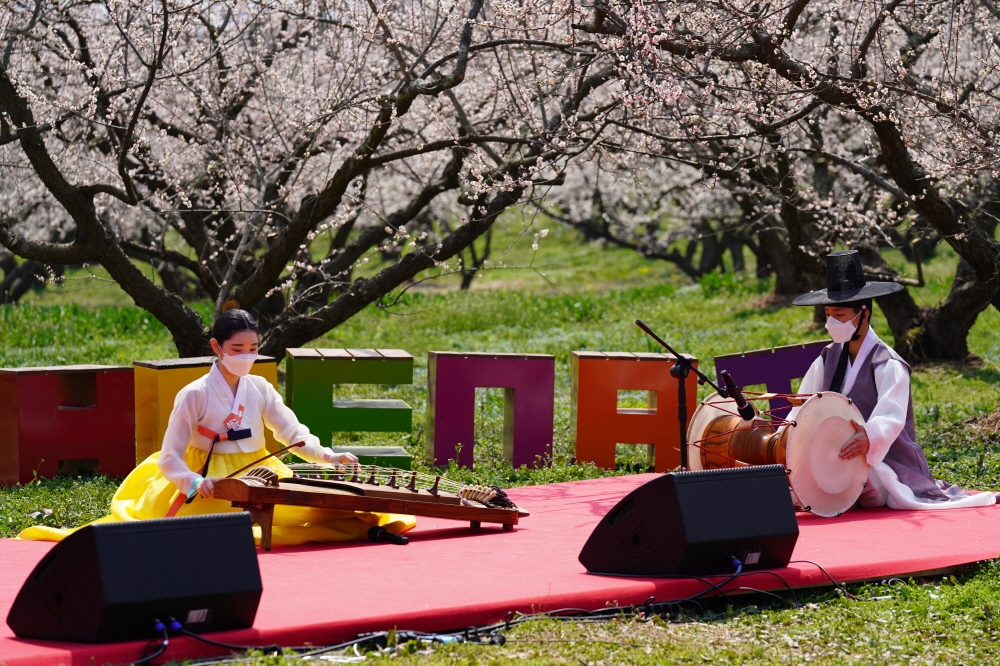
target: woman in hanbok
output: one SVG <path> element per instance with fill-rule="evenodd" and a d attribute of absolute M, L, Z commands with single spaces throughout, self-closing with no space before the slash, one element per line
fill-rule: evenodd
<path fill-rule="evenodd" d="M 302 442 L 294 454 L 309 462 L 331 466 L 358 462 L 351 453 L 336 453 L 320 445 L 318 440 L 284 403 L 280 395 L 265 378 L 248 374 L 257 356 L 258 339 L 257 324 L 249 313 L 236 308 L 222 313 L 211 326 L 211 347 L 217 357 L 208 374 L 188 384 L 177 394 L 160 451 L 149 456 L 130 473 L 112 498 L 109 515 L 95 522 L 111 522 L 237 511 L 230 502 L 212 498 L 214 482 L 269 454 L 265 448 L 264 429 L 269 429 L 282 446 Z M 381 526 L 393 533 L 406 532 L 416 524 L 412 516 L 275 505 L 271 545 L 294 545 L 310 542 L 338 542 L 365 538 L 370 527 Z M 74 530 L 35 525 L 20 532 L 18 539 L 59 541 Z M 261 462 L 282 477 L 292 476 L 290 468 L 273 456 Z M 259 544 L 260 530 L 255 525 L 254 532 Z M 230 437 L 237 432 L 242 438 Z"/>

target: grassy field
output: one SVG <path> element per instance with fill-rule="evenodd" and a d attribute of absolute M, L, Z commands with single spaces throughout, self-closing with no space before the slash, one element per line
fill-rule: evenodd
<path fill-rule="evenodd" d="M 647 322 L 678 350 L 696 355 L 709 375 L 714 355 L 824 338 L 825 331 L 813 328 L 809 309 L 773 306 L 766 297 L 769 284 L 730 274 L 712 276 L 695 285 L 666 264 L 646 260 L 633 253 L 582 243 L 572 233 L 554 228 L 535 253 L 529 246 L 540 222 L 524 230 L 518 220 L 506 220 L 494 240 L 496 263 L 468 292 L 456 291 L 457 277 L 445 276 L 416 285 L 388 308 L 370 308 L 316 342 L 315 346 L 405 348 L 417 358 L 414 385 L 390 387 L 341 386 L 342 397 L 401 397 L 414 407 L 414 432 L 405 435 L 343 434 L 337 441 L 398 443 L 421 456 L 426 398 L 426 351 L 451 349 L 555 354 L 557 360 L 556 419 L 553 465 L 539 470 L 513 469 L 501 457 L 502 390 L 479 391 L 474 470 L 450 469 L 449 476 L 509 486 L 633 472 L 645 465 L 645 447 L 619 446 L 618 469 L 610 472 L 571 463 L 569 354 L 574 350 L 653 351 L 657 348 L 632 323 L 637 317 Z M 997 661 L 996 637 L 1000 626 L 1000 568 L 991 561 L 954 578 L 852 588 L 864 602 L 851 601 L 827 589 L 806 594 L 801 609 L 783 609 L 774 598 L 751 596 L 729 604 L 720 600 L 706 605 L 703 613 L 687 606 L 681 622 L 621 620 L 599 624 L 538 620 L 511 629 L 505 647 L 447 646 L 422 655 L 419 650 L 400 651 L 397 661 L 434 664 L 492 663 L 517 658 L 536 663 L 776 663 L 810 661 L 825 663 L 976 663 Z M 128 305 L 125 296 L 94 269 L 92 278 L 77 270 L 66 286 L 33 295 L 21 306 L 0 308 L 0 367 L 72 363 L 121 363 L 176 355 L 166 331 L 146 313 Z M 1000 490 L 1000 437 L 987 421 L 1000 403 L 1000 314 L 992 309 L 981 315 L 970 337 L 970 349 L 981 358 L 970 365 L 933 363 L 915 367 L 913 388 L 918 437 L 937 477 L 967 486 Z M 41 481 L 22 487 L 0 489 L 0 536 L 11 536 L 29 524 L 78 525 L 104 514 L 116 482 L 97 477 Z M 925 268 L 928 286 L 915 294 L 922 303 L 932 304 L 946 293 L 956 259 L 946 247 Z M 911 276 L 915 272 L 897 253 L 888 254 L 891 262 Z M 875 330 L 891 341 L 883 318 L 875 316 Z"/>

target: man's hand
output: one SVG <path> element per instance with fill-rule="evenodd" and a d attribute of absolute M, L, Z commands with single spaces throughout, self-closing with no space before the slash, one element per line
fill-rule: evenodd
<path fill-rule="evenodd" d="M 841 447 L 840 458 L 848 460 L 860 455 L 866 455 L 870 447 L 870 442 L 864 426 L 852 420 L 850 424 L 854 427 L 855 432 L 847 442 Z"/>

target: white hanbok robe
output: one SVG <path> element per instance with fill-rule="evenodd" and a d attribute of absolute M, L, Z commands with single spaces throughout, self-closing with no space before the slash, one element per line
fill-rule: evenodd
<path fill-rule="evenodd" d="M 867 461 L 871 466 L 864 491 L 859 501 L 860 506 L 887 506 L 898 509 L 944 509 L 991 505 L 997 503 L 993 493 L 968 494 L 955 486 L 937 480 L 938 488 L 948 496 L 948 501 L 939 501 L 915 496 L 912 490 L 900 481 L 896 473 L 882 461 L 904 428 L 910 399 L 910 372 L 904 363 L 892 358 L 873 369 L 879 400 L 864 426 L 869 442 Z M 847 395 L 853 387 L 864 361 L 881 340 L 870 327 L 854 361 L 848 361 L 848 368 L 840 394 Z M 818 393 L 824 390 L 824 359 L 820 357 L 813 362 L 802 381 L 798 394 Z M 787 417 L 793 421 L 799 408 L 794 408 Z"/>
<path fill-rule="evenodd" d="M 194 481 L 200 477 L 197 470 L 191 470 L 185 462 L 185 453 L 188 446 L 208 452 L 212 441 L 198 431 L 199 424 L 216 433 L 226 432 L 225 421 L 232 411 L 235 398 L 217 365 L 213 364 L 209 373 L 181 389 L 175 399 L 158 460 L 162 474 L 187 495 Z M 305 446 L 295 450 L 295 455 L 307 461 L 322 464 L 329 463 L 331 451 L 320 445 L 317 437 L 309 433 L 308 428 L 300 423 L 291 409 L 286 406 L 277 390 L 263 377 L 247 374 L 239 380 L 246 383 L 245 400 L 242 427 L 250 429 L 252 434 L 247 439 L 219 442 L 215 446 L 212 454 L 251 453 L 265 448 L 264 428 L 270 429 L 277 441 L 283 445 L 305 441 Z"/>

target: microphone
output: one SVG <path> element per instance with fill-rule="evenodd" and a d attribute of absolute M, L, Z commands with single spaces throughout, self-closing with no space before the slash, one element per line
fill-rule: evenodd
<path fill-rule="evenodd" d="M 723 370 L 720 375 L 724 383 L 727 395 L 735 400 L 738 412 L 742 419 L 746 421 L 752 421 L 755 416 L 754 408 L 747 401 L 739 386 L 735 382 L 727 370 Z"/>
<path fill-rule="evenodd" d="M 407 545 L 409 541 L 408 537 L 393 533 L 380 526 L 373 526 L 368 530 L 367 535 L 370 541 L 374 542 L 389 543 L 400 545 Z"/>

